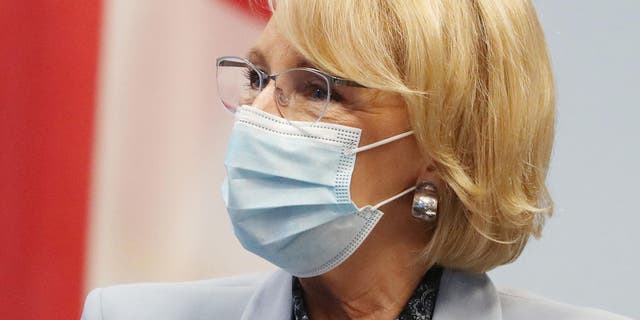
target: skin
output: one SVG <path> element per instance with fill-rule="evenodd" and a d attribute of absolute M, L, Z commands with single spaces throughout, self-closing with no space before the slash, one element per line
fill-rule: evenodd
<path fill-rule="evenodd" d="M 421 251 L 429 241 L 431 235 L 427 223 L 411 217 L 411 209 L 413 194 L 411 193 L 380 208 L 385 214 L 365 241 L 351 257 L 334 269 L 316 277 L 300 279 L 304 294 L 305 303 L 312 319 L 396 319 L 421 279 L 427 270 L 418 260 Z M 432 160 L 421 156 L 414 136 L 406 138 L 357 154 L 351 187 L 351 196 L 358 207 L 376 204 L 395 195 L 419 182 L 430 182 L 439 187 L 440 182 L 431 168 Z M 339 102 L 333 102 L 321 121 L 341 124 L 362 129 L 361 146 L 365 145 L 411 130 L 404 101 L 399 94 L 371 89 L 339 87 L 337 91 L 342 98 Z M 247 57 L 258 67 L 271 74 L 299 66 L 311 66 L 280 34 L 273 19 L 268 24 Z M 270 83 L 254 100 L 253 106 L 275 115 L 281 116 L 273 99 L 274 83 Z"/>

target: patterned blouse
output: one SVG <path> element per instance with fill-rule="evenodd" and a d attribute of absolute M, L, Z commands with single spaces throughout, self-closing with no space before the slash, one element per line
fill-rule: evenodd
<path fill-rule="evenodd" d="M 442 273 L 442 267 L 435 266 L 428 271 L 422 279 L 420 283 L 396 320 L 431 320 L 434 310 L 438 292 L 440 280 Z M 291 320 L 311 320 L 307 312 L 304 302 L 302 288 L 298 279 L 294 276 L 292 289 L 293 303 Z"/>

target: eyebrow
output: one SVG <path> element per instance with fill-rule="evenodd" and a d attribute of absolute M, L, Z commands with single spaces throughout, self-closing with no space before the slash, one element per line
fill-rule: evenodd
<path fill-rule="evenodd" d="M 261 66 L 265 68 L 269 69 L 269 64 L 268 66 L 267 60 L 264 54 L 260 50 L 256 48 L 252 48 L 247 52 L 246 57 L 249 61 L 258 66 Z M 296 64 L 291 68 L 296 68 L 307 67 L 317 69 L 317 67 L 308 60 L 302 57 L 303 56 L 298 56 Z"/>
<path fill-rule="evenodd" d="M 256 65 L 266 66 L 267 65 L 266 60 L 262 52 L 255 48 L 251 48 L 246 55 L 246 59 L 250 61 L 252 63 Z"/>

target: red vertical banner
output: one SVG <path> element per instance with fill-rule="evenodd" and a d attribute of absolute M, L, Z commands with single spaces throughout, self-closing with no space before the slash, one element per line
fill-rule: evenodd
<path fill-rule="evenodd" d="M 79 319 L 82 298 L 84 258 L 89 189 L 90 154 L 92 143 L 96 90 L 96 72 L 101 4 L 100 0 L 1 0 L 0 5 L 0 319 Z"/>

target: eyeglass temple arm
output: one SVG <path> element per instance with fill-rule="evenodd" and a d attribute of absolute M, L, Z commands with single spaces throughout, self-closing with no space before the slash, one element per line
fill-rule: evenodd
<path fill-rule="evenodd" d="M 333 78 L 333 85 L 336 86 L 344 86 L 353 87 L 366 88 L 366 86 L 360 84 L 354 81 L 343 79 L 337 78 Z"/>

